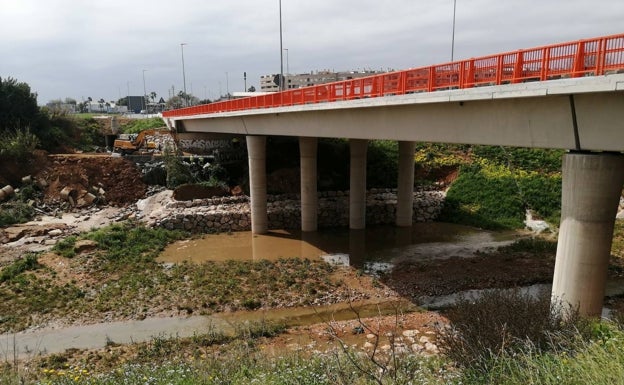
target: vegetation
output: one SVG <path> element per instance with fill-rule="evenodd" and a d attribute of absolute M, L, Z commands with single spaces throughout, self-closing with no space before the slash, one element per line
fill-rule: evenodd
<path fill-rule="evenodd" d="M 0 226 L 7 226 L 18 223 L 23 223 L 33 219 L 35 214 L 33 207 L 26 203 L 22 202 L 18 200 L 13 200 L 8 202 L 2 203 L 0 205 Z"/>
<path fill-rule="evenodd" d="M 88 274 L 91 279 L 84 281 L 70 281 L 59 279 L 53 265 L 40 266 L 35 270 L 5 267 L 0 272 L 8 277 L 0 282 L 0 314 L 11 314 L 0 322 L 0 332 L 23 329 L 36 319 L 50 319 L 62 315 L 69 318 L 100 317 L 105 312 L 116 318 L 147 316 L 155 308 L 167 314 L 207 314 L 218 311 L 280 306 L 293 303 L 293 298 L 297 298 L 300 305 L 320 300 L 332 293 L 339 295 L 342 289 L 341 283 L 332 281 L 330 275 L 333 270 L 331 266 L 320 261 L 290 259 L 251 261 L 208 262 L 201 264 L 182 263 L 171 266 L 158 263 L 154 259 L 168 243 L 183 236 L 181 232 L 146 228 L 136 223 L 129 222 L 114 225 L 89 232 L 78 237 L 69 237 L 54 247 L 56 252 L 71 259 L 66 261 L 70 270 Z M 75 253 L 76 243 L 83 239 L 95 241 L 99 248 L 87 255 Z"/>
<path fill-rule="evenodd" d="M 530 209 L 538 216 L 546 219 L 551 223 L 558 224 L 560 215 L 561 183 L 560 164 L 562 152 L 554 150 L 498 148 L 489 146 L 473 146 L 471 155 L 472 160 L 463 164 L 460 168 L 459 176 L 451 186 L 448 192 L 445 206 L 441 220 L 471 225 L 490 229 L 505 228 L 522 228 L 525 216 L 525 210 Z"/>
<path fill-rule="evenodd" d="M 129 134 L 136 133 L 149 129 L 162 128 L 166 125 L 165 124 L 161 117 L 152 117 L 154 118 L 128 120 L 128 122 L 120 125 L 121 132 Z"/>

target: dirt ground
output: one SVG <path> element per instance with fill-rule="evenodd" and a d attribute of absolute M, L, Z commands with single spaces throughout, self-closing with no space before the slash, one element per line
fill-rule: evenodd
<path fill-rule="evenodd" d="M 141 178 L 140 171 L 129 161 L 121 157 L 113 157 L 108 154 L 74 154 L 52 155 L 41 152 L 37 152 L 35 159 L 29 162 L 20 162 L 12 160 L 3 160 L 0 165 L 0 185 L 10 184 L 15 188 L 23 187 L 22 177 L 30 176 L 39 189 L 43 190 L 45 204 L 61 204 L 61 191 L 65 188 L 75 191 L 72 196 L 76 201 L 88 193 L 92 193 L 100 199 L 100 203 L 115 206 L 121 206 L 133 203 L 144 196 L 147 189 Z"/>

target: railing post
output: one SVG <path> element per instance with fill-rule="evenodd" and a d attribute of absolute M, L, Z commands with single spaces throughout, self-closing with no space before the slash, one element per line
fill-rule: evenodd
<path fill-rule="evenodd" d="M 585 70 L 585 41 L 578 41 L 577 45 L 574 64 L 573 68 L 572 77 L 578 77 L 582 76 Z"/>
<path fill-rule="evenodd" d="M 540 76 L 540 80 L 545 81 L 543 80 L 547 80 L 549 70 L 550 54 L 550 47 L 546 47 L 542 49 L 542 56 Z"/>
<path fill-rule="evenodd" d="M 605 65 L 607 45 L 607 40 L 604 38 L 600 38 L 599 41 L 597 50 L 596 55 L 596 62 L 597 67 L 596 71 L 596 75 L 603 75 L 605 70 Z"/>
<path fill-rule="evenodd" d="M 502 55 L 497 55 L 496 59 L 497 61 L 496 78 L 495 83 L 496 81 L 496 85 L 501 85 L 503 76 L 504 64 L 503 66 L 504 60 L 504 55 L 500 54 Z"/>
<path fill-rule="evenodd" d="M 520 50 L 516 53 L 515 65 L 514 66 L 512 83 L 519 83 L 523 77 L 524 57 L 524 51 Z"/>
<path fill-rule="evenodd" d="M 434 88 L 435 76 L 435 68 L 436 67 L 432 66 L 428 68 L 430 69 L 429 70 L 428 86 L 427 88 L 428 92 L 432 92 Z"/>

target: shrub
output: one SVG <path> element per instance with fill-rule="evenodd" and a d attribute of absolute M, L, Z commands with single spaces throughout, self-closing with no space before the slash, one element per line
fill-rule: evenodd
<path fill-rule="evenodd" d="M 52 250 L 58 254 L 66 258 L 73 258 L 75 255 L 75 244 L 77 240 L 77 236 L 69 236 L 56 243 Z"/>
<path fill-rule="evenodd" d="M 398 145 L 397 141 L 379 140 L 369 141 L 367 156 L 367 188 L 393 188 L 397 186 L 398 172 Z"/>
<path fill-rule="evenodd" d="M 15 261 L 10 265 L 6 266 L 0 273 L 0 283 L 10 280 L 16 277 L 20 274 L 25 271 L 34 270 L 40 266 L 37 259 L 37 255 L 29 252 L 26 256 Z"/>
<path fill-rule="evenodd" d="M 552 349 L 553 335 L 559 335 L 558 340 L 563 341 L 577 332 L 578 320 L 577 313 L 568 310 L 561 306 L 551 306 L 550 293 L 545 291 L 535 295 L 516 289 L 512 290 L 496 290 L 488 291 L 478 298 L 462 298 L 455 307 L 448 311 L 448 317 L 453 325 L 449 328 L 441 331 L 437 344 L 445 354 L 460 366 L 479 372 L 487 372 L 493 358 L 504 352 L 511 354 L 522 350 L 528 342 L 539 351 Z"/>
<path fill-rule="evenodd" d="M 23 223 L 33 219 L 35 214 L 34 210 L 31 206 L 26 203 L 19 201 L 11 201 L 1 204 L 0 205 L 0 226 L 5 226 L 14 224 L 19 223 Z"/>
<path fill-rule="evenodd" d="M 195 180 L 192 175 L 190 169 L 184 165 L 182 159 L 174 154 L 170 152 L 165 152 L 163 155 L 163 159 L 165 163 L 165 167 L 167 175 L 166 178 L 166 188 L 172 189 L 183 184 L 193 183 Z"/>
<path fill-rule="evenodd" d="M 19 160 L 24 160 L 30 157 L 30 156 L 39 144 L 39 140 L 36 135 L 30 132 L 28 127 L 24 129 L 19 129 L 13 132 L 7 132 L 0 137 L 0 156 L 5 157 L 15 158 Z"/>

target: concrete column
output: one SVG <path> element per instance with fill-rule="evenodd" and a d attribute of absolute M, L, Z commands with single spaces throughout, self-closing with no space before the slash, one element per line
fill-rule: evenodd
<path fill-rule="evenodd" d="M 261 234 L 268 232 L 267 199 L 266 172 L 266 137 L 260 136 L 247 136 L 246 140 L 248 152 L 250 193 L 251 225 L 252 233 Z"/>
<path fill-rule="evenodd" d="M 619 154 L 597 153 L 570 153 L 564 155 L 562 171 L 562 208 L 552 292 L 553 301 L 562 301 L 578 309 L 582 316 L 601 316 L 615 218 L 624 179 L 624 156 Z"/>
<path fill-rule="evenodd" d="M 365 229 L 366 205 L 366 158 L 368 141 L 363 139 L 350 139 L 350 184 L 349 217 L 350 229 Z"/>
<path fill-rule="evenodd" d="M 399 141 L 399 164 L 397 192 L 396 226 L 403 227 L 412 226 L 414 192 L 414 155 L 416 142 Z"/>
<path fill-rule="evenodd" d="M 318 203 L 317 184 L 317 138 L 299 137 L 300 154 L 301 196 L 301 230 L 306 232 L 311 231 L 316 231 L 318 226 L 317 223 Z"/>

